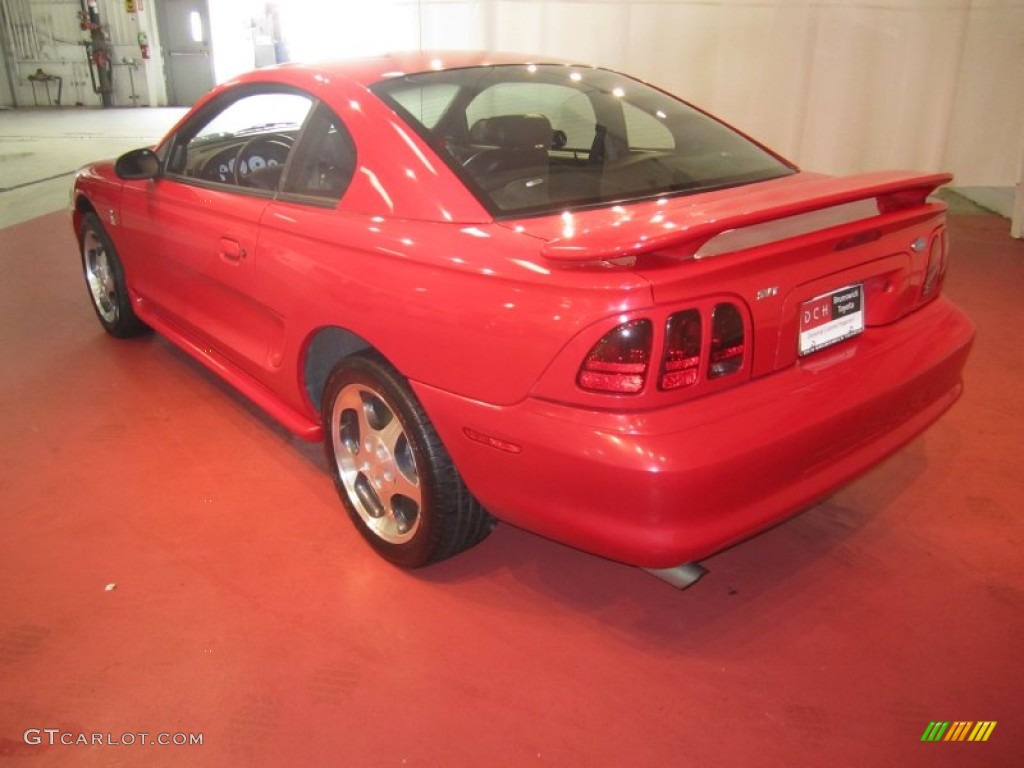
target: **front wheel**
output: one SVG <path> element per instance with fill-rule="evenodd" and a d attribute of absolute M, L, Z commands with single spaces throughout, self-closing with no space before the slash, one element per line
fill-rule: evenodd
<path fill-rule="evenodd" d="M 98 318 L 106 331 L 115 337 L 126 338 L 144 333 L 150 329 L 134 314 L 127 288 L 122 265 L 112 242 L 95 214 L 89 212 L 83 218 L 79 231 L 82 264 L 89 294 Z"/>
<path fill-rule="evenodd" d="M 357 529 L 376 551 L 388 561 L 405 568 L 415 568 L 445 559 L 482 541 L 493 527 L 493 520 L 464 485 L 452 461 L 426 415 L 404 378 L 378 355 L 360 354 L 343 360 L 332 370 L 323 395 L 322 414 L 327 458 L 339 495 Z"/>

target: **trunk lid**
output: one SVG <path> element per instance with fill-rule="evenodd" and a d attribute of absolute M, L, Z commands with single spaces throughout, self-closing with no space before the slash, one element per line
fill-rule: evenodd
<path fill-rule="evenodd" d="M 651 282 L 655 304 L 682 308 L 713 295 L 741 303 L 751 327 L 752 376 L 763 375 L 798 362 L 813 364 L 851 351 L 847 345 L 828 342 L 820 352 L 801 350 L 801 331 L 810 332 L 800 318 L 833 292 L 840 299 L 856 291 L 864 325 L 869 328 L 890 324 L 935 296 L 922 297 L 922 287 L 933 242 L 944 242 L 944 204 L 927 201 L 928 194 L 951 179 L 950 175 L 883 172 L 838 178 L 806 173 L 743 187 L 702 194 L 501 223 L 543 240 L 542 253 L 549 263 L 568 269 L 601 262 L 632 270 Z"/>

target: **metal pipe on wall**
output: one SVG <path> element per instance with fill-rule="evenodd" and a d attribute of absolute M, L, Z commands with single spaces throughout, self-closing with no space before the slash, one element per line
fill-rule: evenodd
<path fill-rule="evenodd" d="M 32 19 L 31 9 L 27 0 L 15 0 L 20 21 L 18 25 L 22 48 L 21 58 L 28 59 L 35 58 L 37 51 L 33 44 L 34 34 L 34 25 Z"/>
<path fill-rule="evenodd" d="M 27 32 L 33 56 L 39 56 L 41 52 L 41 47 L 39 43 L 39 37 L 31 7 L 30 0 L 20 0 L 23 4 L 27 28 Z"/>
<path fill-rule="evenodd" d="M 14 59 L 20 58 L 22 53 L 20 41 L 12 7 L 9 0 L 0 0 L 0 7 L 2 7 L 5 25 L 10 43 L 11 49 L 10 55 Z"/>
<path fill-rule="evenodd" d="M 12 10 L 8 0 L 0 0 L 0 9 L 3 13 L 4 27 L 6 31 L 9 44 L 9 55 L 11 60 L 16 60 L 19 56 L 20 48 Z"/>
<path fill-rule="evenodd" d="M 17 26 L 21 51 L 21 58 L 26 59 L 32 58 L 34 53 L 31 46 L 30 34 L 28 29 L 29 23 L 25 9 L 24 0 L 15 0 L 17 7 L 19 21 Z"/>
<path fill-rule="evenodd" d="M 108 31 L 102 26 L 97 0 L 81 0 L 82 18 L 83 28 L 89 31 L 90 41 L 86 43 L 86 54 L 92 80 L 94 93 L 99 94 L 104 108 L 112 107 L 114 87 L 112 75 L 113 69 L 113 48 Z"/>
<path fill-rule="evenodd" d="M 0 27 L 0 57 L 3 61 L 4 70 L 9 88 L 10 96 L 14 107 L 19 107 L 16 84 L 12 70 L 13 55 L 8 52 L 12 44 L 9 40 L 9 35 L 5 33 L 6 24 L 9 20 L 9 16 L 6 7 L 5 0 L 0 0 L 0 12 L 3 16 L 5 23 L 4 27 Z"/>

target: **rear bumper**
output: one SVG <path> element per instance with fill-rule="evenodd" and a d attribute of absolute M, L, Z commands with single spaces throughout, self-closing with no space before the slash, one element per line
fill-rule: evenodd
<path fill-rule="evenodd" d="M 961 374 L 975 333 L 969 319 L 942 297 L 892 326 L 870 329 L 857 338 L 807 358 L 785 370 L 694 401 L 641 413 L 600 412 L 532 399 L 499 408 L 418 384 L 413 385 L 472 492 L 497 518 L 589 552 L 634 565 L 660 569 L 700 559 L 796 513 L 862 473 L 917 435 L 953 404 L 962 392 Z M 468 439 L 465 427 L 521 447 L 516 454 Z"/>

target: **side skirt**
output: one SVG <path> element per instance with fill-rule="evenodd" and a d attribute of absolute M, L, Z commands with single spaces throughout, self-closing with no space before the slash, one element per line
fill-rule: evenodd
<path fill-rule="evenodd" d="M 215 350 L 200 345 L 177 326 L 152 310 L 146 301 L 133 295 L 134 312 L 149 326 L 233 387 L 298 437 L 309 442 L 320 442 L 324 434 L 320 424 L 285 404 L 263 385 L 244 372 Z"/>

